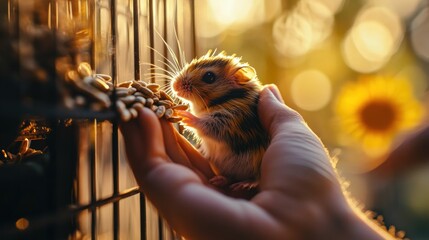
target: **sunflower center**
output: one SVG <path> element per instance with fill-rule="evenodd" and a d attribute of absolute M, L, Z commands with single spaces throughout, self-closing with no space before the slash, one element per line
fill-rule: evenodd
<path fill-rule="evenodd" d="M 391 102 L 381 101 L 372 101 L 363 106 L 360 112 L 360 117 L 362 122 L 365 127 L 374 131 L 385 131 L 392 127 L 395 122 L 397 115 L 394 107 Z"/>

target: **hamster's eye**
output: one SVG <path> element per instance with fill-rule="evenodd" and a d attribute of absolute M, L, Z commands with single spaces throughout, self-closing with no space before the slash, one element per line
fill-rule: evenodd
<path fill-rule="evenodd" d="M 205 73 L 202 78 L 202 81 L 209 84 L 213 83 L 216 79 L 216 76 L 213 72 L 209 71 Z"/>

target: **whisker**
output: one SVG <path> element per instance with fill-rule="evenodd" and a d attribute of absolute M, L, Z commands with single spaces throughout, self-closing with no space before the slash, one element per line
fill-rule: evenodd
<path fill-rule="evenodd" d="M 156 70 L 160 71 L 165 74 L 170 76 L 173 77 L 175 76 L 175 73 L 162 68 L 156 67 L 150 67 L 152 68 L 148 68 L 148 70 L 153 70 L 157 71 Z"/>
<path fill-rule="evenodd" d="M 180 71 L 180 67 L 175 63 L 176 61 L 173 62 L 169 59 L 160 53 L 159 51 L 152 47 L 148 46 L 146 46 L 160 56 L 168 62 L 169 63 L 165 65 L 172 67 L 172 69 L 173 67 L 175 72 L 179 72 Z M 164 40 L 163 40 L 165 44 L 166 44 Z"/>
<path fill-rule="evenodd" d="M 181 68 L 185 68 L 184 67 L 186 64 L 186 56 L 184 50 L 182 50 L 178 35 L 176 28 L 175 24 L 174 26 L 173 24 L 173 29 L 176 40 L 176 41 L 178 48 L 179 53 L 180 61 L 182 65 Z"/>
<path fill-rule="evenodd" d="M 148 68 L 148 70 L 154 70 L 154 72 L 158 72 L 158 71 L 162 73 L 173 77 L 174 75 L 172 74 L 175 74 L 167 70 L 161 68 L 157 68 L 151 67 L 152 68 Z"/>
<path fill-rule="evenodd" d="M 193 90 L 195 90 L 196 95 L 201 99 L 207 112 L 209 112 L 209 109 L 207 105 L 201 95 L 198 89 L 194 88 Z"/>
<path fill-rule="evenodd" d="M 159 79 L 163 79 L 166 80 L 171 81 L 171 78 L 167 76 L 163 75 L 144 75 L 143 77 L 146 79 L 154 79 L 155 81 Z"/>
<path fill-rule="evenodd" d="M 174 62 L 177 69 L 180 69 L 181 68 L 176 55 L 174 52 L 174 51 L 171 47 L 161 35 L 155 28 L 155 31 L 160 38 L 163 42 L 167 48 L 168 51 L 173 59 L 173 63 Z"/>
<path fill-rule="evenodd" d="M 151 75 L 143 77 L 146 79 L 163 79 L 168 81 L 172 81 L 172 79 L 170 77 L 162 75 L 157 76 L 155 75 Z"/>
<path fill-rule="evenodd" d="M 180 71 L 176 71 L 174 68 L 173 70 L 173 67 L 168 64 L 167 64 L 164 62 L 160 60 L 157 61 L 164 64 L 165 64 L 171 73 L 173 73 L 173 75 L 179 72 Z"/>
<path fill-rule="evenodd" d="M 160 79 L 171 80 L 171 79 L 165 76 L 145 76 L 145 79 Z"/>
<path fill-rule="evenodd" d="M 153 68 L 156 68 L 156 70 L 161 70 L 168 71 L 175 74 L 176 72 L 175 70 L 170 67 L 172 66 L 166 65 L 168 66 L 170 70 L 166 69 L 154 64 L 150 63 L 143 62 L 139 64 L 141 65 L 145 65 L 149 66 Z M 165 64 L 165 62 L 160 61 L 160 62 Z"/>

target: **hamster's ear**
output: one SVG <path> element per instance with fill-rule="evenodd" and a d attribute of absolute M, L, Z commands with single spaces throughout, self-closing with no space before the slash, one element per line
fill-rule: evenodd
<path fill-rule="evenodd" d="M 240 83 L 245 83 L 256 78 L 256 70 L 252 67 L 248 65 L 243 65 L 238 68 L 234 74 L 234 78 Z"/>

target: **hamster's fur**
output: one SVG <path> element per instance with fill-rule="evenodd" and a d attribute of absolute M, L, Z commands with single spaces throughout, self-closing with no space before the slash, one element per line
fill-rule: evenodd
<path fill-rule="evenodd" d="M 185 66 L 173 80 L 171 84 L 174 93 L 180 98 L 190 103 L 192 113 L 183 113 L 184 123 L 194 129 L 200 143 L 199 150 L 209 161 L 214 171 L 218 176 L 212 179 L 212 183 L 216 185 L 224 185 L 234 183 L 236 188 L 253 186 L 259 177 L 262 157 L 269 143 L 269 137 L 259 120 L 257 109 L 259 94 L 262 87 L 253 68 L 246 63 L 242 63 L 240 58 L 233 56 L 228 56 L 223 52 L 216 55 L 209 52 L 201 58 L 195 59 Z M 223 177 L 227 181 L 218 181 Z"/>

